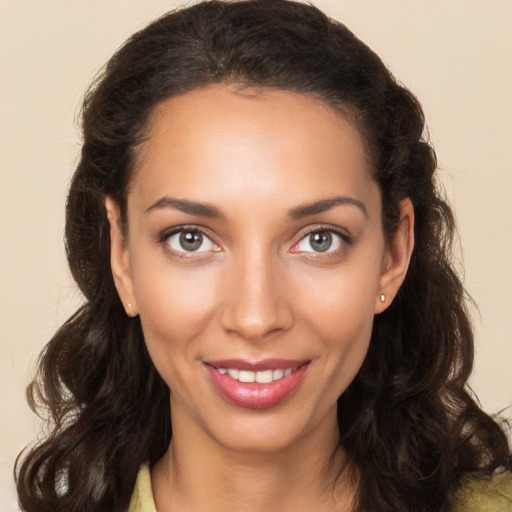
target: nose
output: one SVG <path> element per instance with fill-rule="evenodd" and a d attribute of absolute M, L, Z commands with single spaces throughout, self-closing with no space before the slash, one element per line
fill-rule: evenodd
<path fill-rule="evenodd" d="M 272 260 L 271 256 L 263 254 L 258 254 L 254 251 L 247 251 L 252 253 L 237 259 L 224 283 L 225 305 L 221 314 L 221 321 L 223 329 L 228 332 L 234 333 L 251 342 L 257 342 L 266 340 L 270 334 L 287 330 L 293 325 L 293 316 L 291 308 L 291 292 L 287 289 L 282 262 Z"/>

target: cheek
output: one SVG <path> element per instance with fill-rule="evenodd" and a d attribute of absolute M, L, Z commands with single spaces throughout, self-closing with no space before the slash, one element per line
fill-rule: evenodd
<path fill-rule="evenodd" d="M 329 299 L 322 302 L 317 301 L 317 306 L 312 312 L 315 323 L 314 327 L 317 337 L 321 344 L 320 350 L 325 356 L 322 360 L 321 371 L 328 385 L 324 392 L 323 401 L 329 405 L 333 405 L 345 391 L 361 368 L 367 353 L 371 336 L 373 321 L 373 302 L 365 296 L 351 293 L 347 286 L 330 295 Z"/>
<path fill-rule="evenodd" d="M 377 257 L 372 260 L 354 259 L 336 269 L 331 269 L 320 272 L 317 270 L 304 273 L 301 280 L 301 287 L 308 293 L 297 293 L 298 300 L 303 302 L 302 307 L 303 311 L 310 310 L 310 319 L 316 319 L 315 323 L 329 334 L 328 338 L 336 337 L 336 333 L 343 333 L 355 335 L 362 330 L 367 334 L 368 328 L 372 324 L 380 274 L 380 261 Z"/>
<path fill-rule="evenodd" d="M 165 378 L 165 371 L 162 366 L 178 364 L 181 359 L 196 359 L 196 340 L 204 330 L 215 313 L 215 288 L 214 283 L 216 278 L 214 270 L 205 268 L 177 268 L 172 265 L 156 262 L 152 265 L 146 259 L 144 264 L 137 268 L 137 261 L 134 262 L 134 283 L 139 313 L 147 346 L 156 367 Z"/>
<path fill-rule="evenodd" d="M 319 343 L 319 350 L 326 354 L 324 371 L 331 378 L 334 385 L 332 398 L 337 398 L 347 387 L 362 365 L 367 352 L 371 335 L 374 315 L 375 299 L 377 292 L 380 273 L 380 261 L 375 258 L 372 262 L 358 260 L 334 270 L 308 276 L 302 281 L 309 292 L 298 299 L 302 301 L 301 309 L 304 313 L 303 318 Z"/>
<path fill-rule="evenodd" d="M 373 321 L 374 294 L 368 290 L 367 294 L 360 288 L 350 286 L 349 280 L 343 280 L 338 287 L 333 286 L 329 295 L 322 300 L 318 296 L 314 302 L 315 306 L 311 310 L 311 314 L 319 339 L 323 344 L 329 355 L 328 362 L 333 373 L 342 370 L 346 376 L 354 376 L 362 363 L 367 351 L 370 339 Z"/>

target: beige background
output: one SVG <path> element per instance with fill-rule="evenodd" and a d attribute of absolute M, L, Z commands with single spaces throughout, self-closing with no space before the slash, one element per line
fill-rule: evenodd
<path fill-rule="evenodd" d="M 72 312 L 79 299 L 67 272 L 62 241 L 64 200 L 79 147 L 79 132 L 75 120 L 83 92 L 97 70 L 128 35 L 179 2 L 151 0 L 0 0 L 0 270 L 1 274 L 0 313 L 0 505 L 5 512 L 17 511 L 11 482 L 12 465 L 16 453 L 35 436 L 36 420 L 25 404 L 24 391 L 38 353 L 60 323 Z M 318 0 L 313 2 L 341 20 L 381 55 L 398 77 L 418 95 L 425 108 L 444 177 L 444 183 L 458 215 L 465 262 L 467 287 L 480 306 L 480 314 L 473 315 L 478 339 L 476 369 L 472 383 L 486 410 L 494 412 L 512 404 L 512 357 L 510 347 L 512 327 L 512 91 L 512 0 Z"/>

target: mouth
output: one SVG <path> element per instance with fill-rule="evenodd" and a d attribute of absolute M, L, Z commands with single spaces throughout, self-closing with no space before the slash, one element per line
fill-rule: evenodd
<path fill-rule="evenodd" d="M 267 384 L 281 379 L 291 374 L 295 370 L 290 368 L 284 369 L 277 369 L 273 370 L 271 369 L 258 371 L 244 370 L 240 370 L 236 368 L 216 368 L 217 371 L 222 374 L 227 375 L 231 378 L 240 382 L 247 383 L 251 383 L 256 382 L 262 384 Z"/>
<path fill-rule="evenodd" d="M 307 372 L 310 361 L 303 361 L 274 359 L 255 362 L 240 360 L 211 361 L 205 362 L 206 369 L 214 386 L 220 394 L 232 404 L 241 407 L 255 409 L 262 409 L 275 406 L 295 391 L 299 386 Z"/>

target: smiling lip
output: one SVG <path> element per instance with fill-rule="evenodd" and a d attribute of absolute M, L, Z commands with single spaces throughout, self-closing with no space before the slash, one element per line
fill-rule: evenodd
<path fill-rule="evenodd" d="M 236 406 L 253 409 L 264 409 L 276 405 L 287 397 L 299 386 L 309 367 L 309 361 L 305 361 L 282 359 L 269 359 L 258 361 L 250 361 L 238 359 L 230 359 L 228 360 L 206 361 L 205 366 L 213 384 L 223 397 Z"/>

